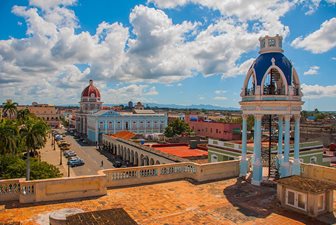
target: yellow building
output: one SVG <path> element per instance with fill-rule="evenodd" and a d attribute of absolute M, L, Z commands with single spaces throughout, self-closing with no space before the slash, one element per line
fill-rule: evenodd
<path fill-rule="evenodd" d="M 46 104 L 39 104 L 35 102 L 33 102 L 32 105 L 26 106 L 18 106 L 17 108 L 18 110 L 26 108 L 33 114 L 47 122 L 51 127 L 58 127 L 60 124 L 60 115 L 58 112 L 58 111 L 54 105 Z"/>

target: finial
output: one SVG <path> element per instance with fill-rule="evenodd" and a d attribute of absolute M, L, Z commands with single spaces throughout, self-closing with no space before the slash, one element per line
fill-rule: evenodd
<path fill-rule="evenodd" d="M 274 56 L 271 60 L 273 67 L 275 65 L 275 61 Z"/>
<path fill-rule="evenodd" d="M 91 85 L 93 85 L 93 80 L 91 78 L 89 81 L 90 86 Z"/>

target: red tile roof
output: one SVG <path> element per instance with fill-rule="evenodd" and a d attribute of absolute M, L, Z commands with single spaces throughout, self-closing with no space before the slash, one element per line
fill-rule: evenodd
<path fill-rule="evenodd" d="M 136 134 L 132 133 L 134 132 L 125 131 L 122 131 L 118 132 L 114 134 L 111 135 L 112 137 L 119 138 L 126 140 L 132 139 Z"/>
<path fill-rule="evenodd" d="M 169 146 L 165 146 L 155 147 L 155 145 L 153 145 L 152 148 L 153 148 L 162 152 L 163 152 L 180 157 L 185 158 L 189 157 L 193 157 L 208 156 L 208 152 L 200 149 L 189 149 L 191 148 L 187 145 Z"/>

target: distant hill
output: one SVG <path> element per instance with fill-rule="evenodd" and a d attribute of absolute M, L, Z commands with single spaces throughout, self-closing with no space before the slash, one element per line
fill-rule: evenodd
<path fill-rule="evenodd" d="M 167 104 L 149 103 L 144 103 L 145 108 L 146 107 L 155 108 L 162 108 L 181 109 L 196 109 L 215 110 L 223 110 L 234 111 L 241 110 L 238 108 L 230 107 L 226 107 L 216 106 L 208 104 L 199 104 L 185 105 L 171 104 Z M 80 106 L 77 104 L 71 104 L 65 105 L 58 105 L 61 106 L 73 107 Z M 122 104 L 104 104 L 104 106 L 115 106 L 120 105 Z M 123 104 L 121 105 L 127 106 L 127 104 Z"/>
<path fill-rule="evenodd" d="M 197 104 L 187 105 L 168 104 L 167 104 L 147 103 L 143 104 L 146 106 L 148 106 L 151 108 L 155 108 L 155 107 L 160 108 L 164 108 L 183 109 L 196 109 L 215 110 L 231 110 L 233 111 L 240 110 L 239 108 L 229 107 L 225 107 L 217 106 L 206 104 L 201 104 L 195 105 Z"/>

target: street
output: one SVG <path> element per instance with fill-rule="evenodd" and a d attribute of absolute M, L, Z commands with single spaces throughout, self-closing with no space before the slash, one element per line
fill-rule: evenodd
<path fill-rule="evenodd" d="M 70 149 L 76 152 L 77 156 L 84 160 L 85 164 L 86 165 L 76 167 L 72 167 L 72 172 L 75 174 L 71 174 L 71 176 L 94 175 L 96 175 L 98 170 L 103 169 L 114 168 L 112 162 L 109 161 L 105 156 L 101 154 L 97 151 L 95 146 L 82 146 L 75 140 L 73 136 L 68 135 L 62 139 L 66 141 L 71 144 Z M 67 164 L 67 159 L 63 156 L 63 163 Z M 101 167 L 101 161 L 103 161 L 103 167 Z"/>

